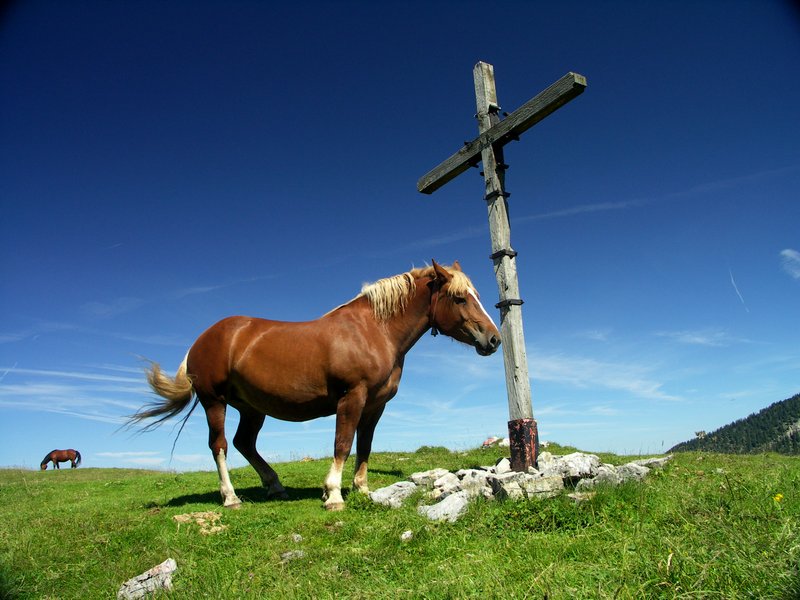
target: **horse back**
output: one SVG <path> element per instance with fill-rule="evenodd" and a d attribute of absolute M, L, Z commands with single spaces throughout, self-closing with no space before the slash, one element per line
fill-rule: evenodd
<path fill-rule="evenodd" d="M 223 394 L 231 383 L 245 381 L 278 395 L 290 395 L 291 391 L 281 382 L 302 380 L 302 385 L 315 395 L 324 384 L 326 376 L 323 366 L 327 357 L 328 338 L 315 322 L 287 322 L 248 317 L 235 316 L 226 318 L 213 325 L 200 335 L 190 350 L 188 355 L 187 370 L 193 380 L 195 390 L 200 393 Z"/>

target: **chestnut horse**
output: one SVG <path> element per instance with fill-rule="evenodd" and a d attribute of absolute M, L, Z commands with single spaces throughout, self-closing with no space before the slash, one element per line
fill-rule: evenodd
<path fill-rule="evenodd" d="M 56 449 L 47 454 L 41 462 L 40 467 L 41 470 L 46 470 L 49 462 L 52 462 L 55 469 L 60 469 L 59 462 L 71 462 L 71 468 L 77 468 L 81 463 L 81 453 L 74 449 L 60 450 Z"/>
<path fill-rule="evenodd" d="M 341 492 L 342 471 L 357 432 L 354 489 L 367 493 L 367 467 L 374 431 L 387 403 L 397 392 L 406 353 L 429 328 L 472 346 L 484 357 L 495 352 L 500 344 L 500 333 L 481 303 L 476 290 L 457 262 L 446 268 L 433 261 L 433 266 L 415 269 L 365 286 L 357 297 L 314 321 L 293 323 L 238 316 L 223 319 L 202 333 L 189 350 L 174 379 L 163 373 L 158 364 L 152 363 L 146 374 L 153 390 L 164 399 L 144 407 L 129 419 L 132 424 L 155 418 L 145 430 L 181 413 L 196 395 L 192 410 L 200 403 L 204 407 L 209 428 L 209 445 L 218 469 L 223 506 L 237 508 L 241 505 L 230 480 L 226 460 L 228 447 L 223 427 L 228 404 L 240 412 L 240 422 L 232 443 L 257 471 L 269 497 L 288 497 L 276 473 L 256 451 L 256 438 L 267 416 L 289 421 L 303 421 L 336 414 L 334 458 L 324 482 L 324 507 L 330 510 L 340 510 L 345 506 Z"/>

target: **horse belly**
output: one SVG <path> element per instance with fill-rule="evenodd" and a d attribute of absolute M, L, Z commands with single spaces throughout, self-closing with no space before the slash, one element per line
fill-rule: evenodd
<path fill-rule="evenodd" d="M 242 376 L 233 378 L 235 391 L 228 399 L 228 403 L 236 408 L 238 404 L 242 403 L 270 417 L 282 420 L 299 422 L 336 414 L 337 397 L 329 393 L 325 385 L 310 385 L 302 386 L 290 383 L 281 385 L 278 381 L 269 386 L 265 383 L 255 384 Z"/>

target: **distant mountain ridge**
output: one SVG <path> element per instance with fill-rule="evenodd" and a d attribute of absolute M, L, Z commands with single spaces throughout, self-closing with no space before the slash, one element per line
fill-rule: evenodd
<path fill-rule="evenodd" d="M 735 454 L 755 454 L 763 452 L 774 452 L 790 455 L 800 455 L 800 393 L 790 398 L 775 403 L 745 418 L 724 426 L 711 433 L 697 432 L 697 438 L 674 445 L 669 451 L 704 451 Z"/>

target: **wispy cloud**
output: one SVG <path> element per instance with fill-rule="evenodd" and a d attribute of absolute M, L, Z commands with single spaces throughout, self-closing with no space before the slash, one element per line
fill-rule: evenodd
<path fill-rule="evenodd" d="M 793 278 L 800 280 L 800 252 L 793 249 L 785 249 L 780 252 L 783 270 Z"/>
<path fill-rule="evenodd" d="M 612 330 L 607 328 L 605 329 L 596 329 L 581 331 L 574 334 L 574 337 L 581 339 L 585 339 L 593 341 L 604 342 L 609 341 L 612 331 Z"/>
<path fill-rule="evenodd" d="M 632 208 L 637 208 L 652 203 L 656 199 L 643 198 L 625 201 L 611 202 L 601 202 L 590 204 L 585 204 L 554 211 L 524 216 L 515 219 L 513 223 L 520 223 L 581 215 L 601 212 L 616 211 Z"/>
<path fill-rule="evenodd" d="M 160 451 L 118 451 L 116 452 L 99 452 L 95 454 L 100 457 L 119 458 L 129 458 L 150 457 L 159 455 Z"/>
<path fill-rule="evenodd" d="M 531 375 L 534 380 L 554 382 L 584 388 L 598 387 L 627 393 L 639 398 L 651 400 L 677 401 L 682 399 L 664 391 L 664 383 L 656 380 L 650 375 L 651 369 L 639 364 L 602 361 L 591 358 L 558 354 L 549 354 L 529 349 L 528 354 L 531 367 Z"/>
<path fill-rule="evenodd" d="M 28 328 L 9 332 L 0 332 L 0 344 L 5 343 L 17 342 L 30 339 L 34 339 L 43 334 L 64 331 L 73 331 L 79 328 L 75 325 L 64 323 L 42 322 L 34 325 Z"/>
<path fill-rule="evenodd" d="M 738 287 L 733 274 L 732 269 L 729 269 L 730 281 L 733 287 L 735 292 L 739 298 L 746 311 L 746 312 L 750 312 L 740 291 Z"/>
<path fill-rule="evenodd" d="M 667 338 L 683 344 L 695 345 L 713 347 L 727 347 L 735 343 L 748 343 L 748 340 L 731 336 L 726 332 L 722 330 L 712 329 L 706 329 L 702 330 L 661 331 L 656 333 L 657 336 Z"/>
<path fill-rule="evenodd" d="M 7 372 L 0 384 L 0 408 L 33 412 L 61 414 L 96 422 L 111 423 L 119 425 L 125 422 L 125 415 L 130 414 L 140 407 L 147 392 L 143 378 L 98 372 L 19 368 L 6 368 Z"/>
<path fill-rule="evenodd" d="M 108 319 L 131 312 L 146 304 L 144 299 L 132 297 L 121 297 L 108 302 L 99 302 L 95 301 L 86 303 L 82 306 L 82 311 L 88 316 L 92 318 L 103 319 Z"/>
<path fill-rule="evenodd" d="M 641 197 L 624 200 L 609 200 L 583 204 L 549 212 L 515 216 L 513 220 L 514 224 L 561 218 L 565 218 L 607 212 L 634 209 L 658 203 L 684 200 L 739 187 L 746 184 L 755 183 L 795 172 L 800 168 L 797 164 L 784 167 L 751 173 L 732 178 L 705 182 L 685 189 L 654 196 Z M 386 253 L 394 254 L 402 250 L 441 246 L 458 241 L 486 236 L 488 232 L 485 227 L 470 227 L 427 239 L 415 241 Z M 800 264 L 797 265 L 797 274 L 792 276 L 800 279 Z"/>
<path fill-rule="evenodd" d="M 117 375 L 111 375 L 78 371 L 69 371 L 42 369 L 16 368 L 13 367 L 8 370 L 18 375 L 33 375 L 46 378 L 55 378 L 78 379 L 86 381 L 106 381 L 122 383 L 142 383 L 142 377 L 125 377 Z"/>

